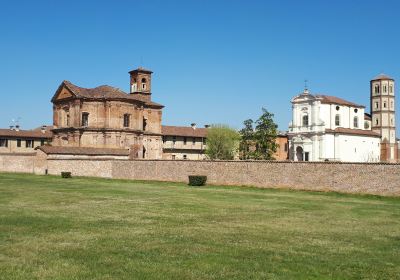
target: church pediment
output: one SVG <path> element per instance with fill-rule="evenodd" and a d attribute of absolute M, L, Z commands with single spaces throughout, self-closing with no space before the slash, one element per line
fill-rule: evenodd
<path fill-rule="evenodd" d="M 76 97 L 76 95 L 66 86 L 64 82 L 59 86 L 59 87 L 53 97 L 51 101 L 53 102 L 61 100 L 68 99 Z"/>

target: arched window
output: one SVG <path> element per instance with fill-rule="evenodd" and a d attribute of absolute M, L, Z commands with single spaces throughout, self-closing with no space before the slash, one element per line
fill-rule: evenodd
<path fill-rule="evenodd" d="M 387 86 L 385 84 L 383 87 L 383 93 L 386 93 L 387 89 Z"/>
<path fill-rule="evenodd" d="M 147 80 L 144 78 L 143 77 L 141 81 L 142 85 L 142 89 L 145 90 L 147 86 L 147 84 L 146 86 Z"/>
<path fill-rule="evenodd" d="M 379 125 L 379 121 L 378 118 L 376 118 L 375 123 L 377 125 Z"/>
<path fill-rule="evenodd" d="M 353 124 L 354 128 L 358 128 L 358 118 L 356 115 L 353 120 Z"/>
<path fill-rule="evenodd" d="M 392 93 L 393 93 L 393 85 L 390 85 L 389 88 L 389 92 Z"/>
<path fill-rule="evenodd" d="M 340 126 L 340 115 L 338 114 L 336 114 L 335 119 L 335 124 L 336 126 Z"/>
<path fill-rule="evenodd" d="M 378 94 L 380 93 L 380 90 L 379 85 L 375 85 L 375 93 Z"/>
<path fill-rule="evenodd" d="M 302 120 L 302 125 L 304 126 L 308 126 L 309 124 L 309 122 L 308 115 L 303 115 Z"/>

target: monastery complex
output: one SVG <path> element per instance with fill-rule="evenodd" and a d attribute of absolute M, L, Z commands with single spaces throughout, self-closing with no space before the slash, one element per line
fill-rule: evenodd
<path fill-rule="evenodd" d="M 0 130 L 0 153 L 41 153 L 49 158 L 89 158 L 197 160 L 204 160 L 207 141 L 207 127 L 199 128 L 195 124 L 185 127 L 162 125 L 162 114 L 164 106 L 153 101 L 151 87 L 152 71 L 142 68 L 130 71 L 130 90 L 128 94 L 120 89 L 105 85 L 94 88 L 84 88 L 64 80 L 56 91 L 51 101 L 53 105 L 53 125 L 29 131 L 13 128 Z M 292 98 L 292 119 L 287 133 L 280 133 L 276 140 L 279 146 L 275 156 L 276 160 L 309 161 L 376 162 L 398 162 L 398 149 L 395 126 L 395 81 L 387 75 L 380 75 L 370 81 L 370 113 L 365 111 L 365 106 L 332 96 L 311 93 L 307 88 L 300 94 Z"/>

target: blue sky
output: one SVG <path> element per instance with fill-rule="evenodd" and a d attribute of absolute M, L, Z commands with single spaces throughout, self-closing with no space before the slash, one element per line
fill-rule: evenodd
<path fill-rule="evenodd" d="M 0 1 L 0 94 L 2 98 L 0 110 L 0 127 L 6 127 L 18 116 L 24 129 L 52 123 L 52 107 L 50 99 L 64 78 L 84 88 L 107 84 L 129 91 L 129 71 L 141 65 L 154 71 L 152 89 L 154 101 L 164 104 L 163 124 L 178 125 L 224 123 L 239 129 L 245 119 L 259 117 L 262 106 L 274 113 L 280 130 L 286 130 L 291 118 L 291 98 L 303 90 L 304 80 L 308 79 L 311 92 L 338 96 L 369 107 L 369 80 L 383 71 L 400 82 L 400 1 L 392 0 L 373 1 L 365 0 L 341 1 L 292 1 L 212 0 L 152 1 Z"/>

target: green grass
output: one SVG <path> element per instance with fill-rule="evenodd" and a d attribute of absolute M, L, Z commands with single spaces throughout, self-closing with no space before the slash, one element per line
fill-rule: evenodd
<path fill-rule="evenodd" d="M 0 279 L 400 279 L 400 198 L 349 195 L 235 187 L 205 187 L 195 188 L 176 183 L 141 182 L 87 178 L 62 179 L 57 177 L 14 174 L 0 174 Z"/>

